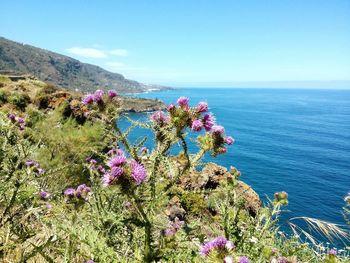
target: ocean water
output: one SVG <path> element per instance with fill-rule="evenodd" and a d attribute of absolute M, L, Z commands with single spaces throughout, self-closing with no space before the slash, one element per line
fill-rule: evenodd
<path fill-rule="evenodd" d="M 151 98 L 158 98 L 167 103 L 175 102 L 179 96 L 185 96 L 190 98 L 190 102 L 193 106 L 200 101 L 207 101 L 210 108 L 217 118 L 217 123 L 224 126 L 227 134 L 233 136 L 236 140 L 234 145 L 228 148 L 228 153 L 217 157 L 215 162 L 228 168 L 232 165 L 237 167 L 242 173 L 241 179 L 250 185 L 260 196 L 265 202 L 268 195 L 271 199 L 276 191 L 286 191 L 289 195 L 289 204 L 282 220 L 298 216 L 304 216 L 313 217 L 341 224 L 345 224 L 341 212 L 344 203 L 343 198 L 350 189 L 350 90 L 280 89 L 228 89 L 216 88 L 208 89 L 192 88 L 142 94 L 137 96 Z M 140 114 L 133 114 L 131 118 L 144 120 L 147 116 Z M 143 135 L 143 131 L 137 130 L 133 138 Z M 191 151 L 195 150 L 195 146 L 191 145 Z M 206 157 L 208 161 L 213 159 Z"/>

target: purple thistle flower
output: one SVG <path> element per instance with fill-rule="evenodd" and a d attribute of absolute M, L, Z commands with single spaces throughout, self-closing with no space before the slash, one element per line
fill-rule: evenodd
<path fill-rule="evenodd" d="M 161 125 L 167 123 L 169 120 L 168 116 L 166 116 L 162 111 L 158 111 L 154 113 L 151 116 L 151 118 L 156 124 Z"/>
<path fill-rule="evenodd" d="M 35 172 L 37 175 L 41 175 L 45 173 L 45 170 L 41 168 L 37 168 Z"/>
<path fill-rule="evenodd" d="M 193 121 L 191 127 L 192 130 L 197 132 L 201 131 L 201 130 L 203 126 L 203 124 L 201 120 L 196 119 L 196 120 Z"/>
<path fill-rule="evenodd" d="M 9 114 L 8 115 L 8 119 L 9 119 L 13 122 L 17 121 L 16 120 L 16 115 L 12 113 L 11 113 Z"/>
<path fill-rule="evenodd" d="M 111 185 L 114 179 L 109 173 L 105 173 L 102 178 L 102 183 L 103 187 L 107 187 L 107 186 Z"/>
<path fill-rule="evenodd" d="M 247 257 L 245 256 L 241 256 L 239 259 L 239 263 L 249 263 L 249 261 Z"/>
<path fill-rule="evenodd" d="M 214 125 L 213 127 L 212 125 L 212 132 L 216 134 L 220 134 L 220 135 L 224 134 L 225 130 L 223 126 L 218 125 Z"/>
<path fill-rule="evenodd" d="M 170 112 L 175 109 L 175 105 L 174 104 L 170 104 L 167 106 L 167 110 Z"/>
<path fill-rule="evenodd" d="M 215 249 L 225 248 L 228 241 L 224 237 L 220 236 L 204 244 L 201 248 L 201 254 L 204 256 L 208 256 L 211 251 Z"/>
<path fill-rule="evenodd" d="M 288 259 L 284 257 L 278 257 L 277 262 L 280 263 L 288 263 Z"/>
<path fill-rule="evenodd" d="M 177 101 L 178 104 L 181 108 L 188 109 L 188 104 L 189 98 L 181 96 Z"/>
<path fill-rule="evenodd" d="M 75 189 L 73 188 L 67 188 L 64 192 L 64 196 L 65 196 L 69 198 L 73 198 L 75 195 Z"/>
<path fill-rule="evenodd" d="M 231 145 L 234 143 L 234 139 L 230 136 L 228 136 L 224 139 L 226 144 Z"/>
<path fill-rule="evenodd" d="M 83 104 L 88 105 L 88 104 L 92 104 L 94 100 L 94 95 L 90 94 L 86 94 L 88 95 L 84 96 L 83 101 L 82 99 Z"/>
<path fill-rule="evenodd" d="M 332 256 L 336 256 L 337 254 L 337 250 L 336 249 L 333 249 L 329 250 L 328 254 Z"/>
<path fill-rule="evenodd" d="M 110 167 L 114 167 L 124 165 L 122 164 L 126 163 L 127 159 L 124 155 L 119 155 L 114 157 L 108 162 L 108 166 Z"/>
<path fill-rule="evenodd" d="M 18 123 L 20 124 L 24 124 L 25 122 L 26 121 L 22 118 L 20 116 L 17 120 Z"/>
<path fill-rule="evenodd" d="M 116 91 L 114 90 L 109 90 L 108 92 L 108 96 L 111 98 L 113 98 L 117 96 L 118 95 Z"/>
<path fill-rule="evenodd" d="M 208 110 L 208 104 L 205 102 L 199 102 L 197 106 L 196 107 L 197 112 L 201 113 L 209 111 Z"/>
<path fill-rule="evenodd" d="M 146 176 L 146 171 L 143 165 L 138 163 L 136 160 L 132 160 L 131 163 L 131 168 L 132 170 L 131 175 L 133 179 L 134 179 L 137 185 L 143 182 Z"/>
<path fill-rule="evenodd" d="M 99 103 L 103 101 L 103 96 L 104 92 L 101 90 L 96 90 L 93 96 L 93 101 L 97 103 Z"/>
<path fill-rule="evenodd" d="M 50 195 L 49 193 L 45 191 L 41 191 L 39 194 L 41 200 L 47 200 Z"/>
<path fill-rule="evenodd" d="M 213 115 L 211 114 L 205 114 L 203 118 L 203 127 L 204 127 L 206 131 L 210 131 L 215 124 L 215 119 Z"/>
<path fill-rule="evenodd" d="M 38 167 L 39 165 L 40 164 L 36 161 L 32 160 L 28 160 L 25 162 L 26 166 L 31 167 L 35 167 L 33 166 Z"/>
<path fill-rule="evenodd" d="M 104 174 L 106 172 L 105 168 L 101 165 L 100 164 L 97 168 L 97 170 L 100 174 Z"/>
<path fill-rule="evenodd" d="M 79 198 L 84 198 L 84 196 L 86 196 L 90 191 L 91 193 L 91 188 L 87 186 L 85 185 L 87 184 L 83 184 L 78 186 L 75 192 L 76 197 Z"/>
<path fill-rule="evenodd" d="M 114 178 L 113 180 L 118 178 L 122 175 L 124 171 L 123 168 L 116 166 L 117 167 L 112 167 L 110 175 Z"/>

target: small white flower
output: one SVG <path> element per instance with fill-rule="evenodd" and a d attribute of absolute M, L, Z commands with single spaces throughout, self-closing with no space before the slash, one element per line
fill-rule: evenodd
<path fill-rule="evenodd" d="M 227 255 L 224 259 L 224 263 L 233 263 L 233 261 L 232 257 L 228 256 Z"/>
<path fill-rule="evenodd" d="M 259 242 L 257 241 L 259 240 L 255 237 L 251 237 L 250 240 L 250 242 L 255 243 Z"/>

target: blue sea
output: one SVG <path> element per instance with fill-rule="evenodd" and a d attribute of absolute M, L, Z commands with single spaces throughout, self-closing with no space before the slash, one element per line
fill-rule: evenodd
<path fill-rule="evenodd" d="M 232 165 L 238 168 L 242 174 L 241 179 L 253 187 L 260 196 L 262 200 L 266 202 L 268 197 L 273 198 L 273 194 L 277 191 L 286 191 L 289 195 L 289 204 L 283 220 L 299 216 L 305 216 L 317 218 L 345 225 L 341 212 L 344 205 L 343 197 L 350 191 L 350 90 L 283 89 L 195 88 L 184 88 L 167 91 L 139 94 L 140 97 L 160 99 L 167 103 L 175 102 L 179 96 L 185 96 L 190 98 L 190 104 L 194 105 L 201 101 L 209 102 L 210 111 L 216 115 L 217 123 L 224 126 L 227 134 L 235 137 L 235 144 L 228 148 L 228 153 L 217 157 L 215 162 L 228 168 Z M 145 119 L 144 115 L 134 114 L 131 118 L 138 119 Z M 135 138 L 142 135 L 142 131 L 136 131 Z M 193 145 L 192 151 L 196 150 Z M 205 158 L 210 161 L 210 157 Z"/>

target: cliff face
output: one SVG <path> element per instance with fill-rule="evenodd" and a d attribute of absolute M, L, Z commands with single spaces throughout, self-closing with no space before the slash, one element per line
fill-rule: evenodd
<path fill-rule="evenodd" d="M 8 40 L 4 38 L 0 37 L 0 73 L 12 72 L 19 73 L 25 73 L 30 74 L 42 80 L 58 86 L 73 90 L 77 89 L 84 92 L 93 91 L 97 87 L 101 89 L 114 89 L 121 93 L 132 93 L 145 91 L 151 89 L 162 89 L 166 87 L 155 85 L 147 85 L 131 80 L 125 79 L 123 75 L 110 72 L 94 65 L 83 63 L 75 59 L 46 50 Z"/>

